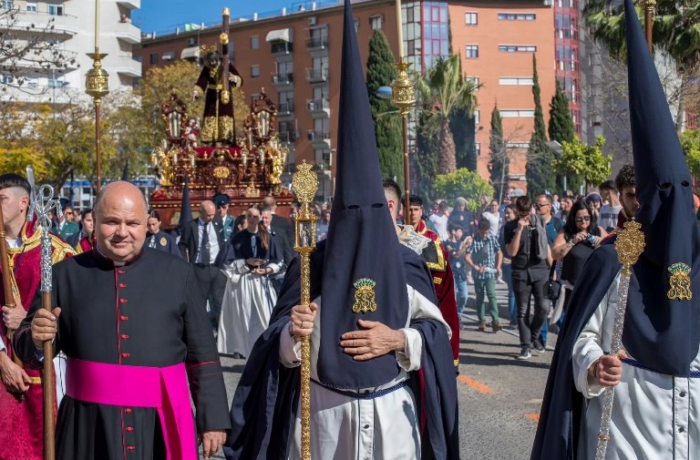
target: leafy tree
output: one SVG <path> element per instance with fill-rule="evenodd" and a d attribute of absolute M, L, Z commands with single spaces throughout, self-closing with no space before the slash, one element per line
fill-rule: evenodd
<path fill-rule="evenodd" d="M 490 173 L 490 183 L 495 188 L 499 202 L 502 200 L 504 191 L 507 181 L 509 166 L 509 160 L 505 142 L 501 116 L 497 106 L 495 104 L 491 114 L 491 126 L 489 147 L 490 153 L 489 169 Z"/>
<path fill-rule="evenodd" d="M 461 196 L 467 200 L 469 210 L 473 212 L 477 212 L 481 206 L 481 196 L 493 196 L 494 190 L 492 186 L 475 171 L 470 171 L 465 168 L 461 168 L 450 174 L 438 175 L 435 179 L 434 187 L 436 196 L 451 200 Z"/>
<path fill-rule="evenodd" d="M 603 148 L 606 142 L 604 136 L 598 136 L 595 145 L 589 146 L 581 141 L 577 138 L 570 142 L 563 141 L 562 146 L 562 154 L 558 157 L 554 159 L 552 166 L 554 172 L 564 175 L 574 175 L 579 176 L 584 180 L 586 187 L 589 183 L 598 184 L 610 177 L 612 158 L 603 154 Z"/>
<path fill-rule="evenodd" d="M 685 155 L 689 170 L 694 177 L 700 177 L 700 129 L 693 130 L 688 130 L 680 134 L 680 138 L 681 144 Z"/>
<path fill-rule="evenodd" d="M 417 79 L 416 86 L 425 104 L 428 116 L 425 121 L 424 129 L 430 137 L 436 136 L 440 141 L 438 164 L 438 171 L 443 174 L 456 171 L 456 147 L 450 121 L 455 111 L 467 107 L 471 116 L 476 105 L 475 91 L 479 88 L 472 80 L 464 78 L 460 70 L 460 55 L 454 55 L 447 58 L 441 58 L 437 60 L 432 68 L 427 71 L 425 76 Z"/>
<path fill-rule="evenodd" d="M 527 153 L 526 174 L 526 178 L 528 186 L 528 192 L 531 196 L 548 191 L 552 192 L 556 186 L 556 181 L 554 176 L 551 172 L 551 165 L 554 158 L 553 153 L 550 148 L 546 145 L 547 139 L 546 131 L 541 100 L 541 89 L 539 83 L 536 57 L 533 53 L 533 95 L 535 104 L 534 125 L 534 130 L 530 142 L 530 146 Z"/>
<path fill-rule="evenodd" d="M 576 135 L 576 131 L 571 112 L 568 98 L 561 88 L 559 82 L 556 83 L 556 91 L 550 103 L 550 117 L 548 131 L 550 140 L 559 142 L 560 143 L 565 141 L 569 142 L 573 141 Z"/>
<path fill-rule="evenodd" d="M 389 101 L 376 96 L 377 90 L 382 86 L 387 86 L 396 78 L 397 74 L 394 64 L 394 58 L 385 35 L 381 30 L 375 30 L 369 42 L 369 55 L 367 63 L 367 86 L 374 125 L 380 166 L 383 177 L 395 178 L 399 184 L 403 183 L 403 143 L 401 118 Z"/>
<path fill-rule="evenodd" d="M 469 106 L 465 106 L 454 110 L 450 119 L 450 128 L 453 134 L 456 150 L 455 152 L 457 168 L 466 168 L 472 171 L 477 170 L 477 158 L 475 146 L 475 135 L 476 133 L 475 118 L 473 114 L 473 107 Z M 462 75 L 462 61 L 460 56 L 459 63 L 459 71 Z M 450 46 L 450 54 L 452 54 Z"/>
<path fill-rule="evenodd" d="M 418 180 L 412 186 L 413 193 L 422 197 L 425 202 L 433 201 L 435 197 L 434 190 L 434 178 L 436 177 L 438 169 L 437 161 L 439 154 L 440 142 L 437 136 L 431 136 L 426 127 L 428 115 L 427 109 L 419 111 L 416 133 L 417 133 L 417 138 L 415 154 L 411 157 L 412 163 L 412 168 Z"/>
<path fill-rule="evenodd" d="M 0 170 L 4 173 L 13 173 L 25 175 L 27 166 L 31 165 L 33 167 L 36 177 L 41 178 L 45 177 L 46 173 L 46 167 L 47 163 L 40 156 L 36 155 L 36 151 L 30 147 L 9 146 L 9 145 L 5 147 L 0 147 Z"/>

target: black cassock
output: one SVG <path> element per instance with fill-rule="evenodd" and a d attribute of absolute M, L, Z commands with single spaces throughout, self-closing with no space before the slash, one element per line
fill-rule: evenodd
<path fill-rule="evenodd" d="M 195 417 L 197 432 L 228 429 L 230 425 L 225 388 L 219 358 L 206 311 L 204 294 L 198 285 L 191 266 L 179 258 L 163 252 L 146 248 L 128 264 L 118 267 L 95 251 L 81 254 L 53 267 L 53 297 L 55 306 L 62 307 L 55 349 L 63 351 L 70 358 L 101 363 L 162 368 L 184 363 L 196 413 Z M 59 407 L 57 430 L 57 460 L 166 459 L 157 409 L 85 403 L 66 396 Z M 39 290 L 29 313 L 15 336 L 16 351 L 24 362 L 35 366 L 39 365 L 30 330 L 32 316 L 41 306 L 41 294 Z"/>

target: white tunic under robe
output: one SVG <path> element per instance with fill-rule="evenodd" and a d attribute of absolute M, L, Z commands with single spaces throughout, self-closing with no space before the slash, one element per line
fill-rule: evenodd
<path fill-rule="evenodd" d="M 606 453 L 606 460 L 700 460 L 700 378 L 680 378 L 642 369 L 623 363 L 621 382 L 616 387 L 611 421 L 610 438 Z M 573 373 L 576 387 L 586 398 L 587 404 L 577 459 L 594 459 L 600 425 L 604 388 L 592 377 L 588 376 L 588 369 L 597 359 L 610 349 L 618 293 L 619 273 L 598 308 L 579 336 L 573 351 Z M 691 370 L 700 371 L 700 354 L 690 365 Z"/>
<path fill-rule="evenodd" d="M 247 358 L 256 340 L 267 329 L 272 311 L 277 300 L 277 295 L 268 276 L 255 275 L 243 259 L 238 259 L 224 270 L 228 279 L 224 293 L 217 337 L 217 347 L 220 354 L 232 354 L 237 353 Z M 281 263 L 268 263 L 265 268 L 271 268 L 274 274 L 280 271 Z"/>
<path fill-rule="evenodd" d="M 311 382 L 311 451 L 313 459 L 334 460 L 411 460 L 420 458 L 420 437 L 414 397 L 408 386 L 399 389 L 374 399 L 357 399 L 340 394 Z M 410 307 L 403 332 L 406 338 L 405 352 L 397 352 L 396 357 L 401 370 L 393 381 L 379 387 L 359 390 L 373 392 L 392 387 L 408 379 L 408 372 L 419 370 L 423 346 L 422 337 L 417 330 L 408 328 L 412 319 L 425 318 L 435 319 L 443 323 L 449 336 L 451 331 L 436 305 L 408 285 L 408 296 Z M 301 358 L 301 343 L 296 343 L 289 333 L 282 333 L 280 340 L 280 362 L 287 367 L 299 367 Z M 311 341 L 311 379 L 319 381 L 316 366 L 320 339 L 320 314 L 317 314 Z M 301 410 L 298 409 L 289 460 L 298 460 L 301 446 Z M 319 312 L 323 308 L 320 297 L 314 301 L 319 307 Z"/>

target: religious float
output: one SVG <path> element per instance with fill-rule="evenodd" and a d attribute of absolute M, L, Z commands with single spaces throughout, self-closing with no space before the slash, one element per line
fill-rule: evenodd
<path fill-rule="evenodd" d="M 251 112 L 243 123 L 245 133 L 237 137 L 237 146 L 218 142 L 214 145 L 199 146 L 193 133 L 186 103 L 173 91 L 168 101 L 162 104 L 162 115 L 165 127 L 165 137 L 161 145 L 153 150 L 151 159 L 160 183 L 160 188 L 153 192 L 150 198 L 150 206 L 159 212 L 164 228 L 175 228 L 179 220 L 184 188 L 187 180 L 193 216 L 197 216 L 200 202 L 210 199 L 219 192 L 230 196 L 229 215 L 238 216 L 253 204 L 261 204 L 264 196 L 274 196 L 277 202 L 279 214 L 289 215 L 290 205 L 294 199 L 290 191 L 282 185 L 281 179 L 287 162 L 288 149 L 279 140 L 276 133 L 277 115 L 276 105 L 268 98 L 263 89 L 251 105 Z"/>

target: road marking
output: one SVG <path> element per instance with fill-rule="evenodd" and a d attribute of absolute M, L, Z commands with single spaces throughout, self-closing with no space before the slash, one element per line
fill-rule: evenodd
<path fill-rule="evenodd" d="M 463 384 L 470 387 L 483 394 L 493 394 L 496 392 L 492 388 L 473 379 L 465 375 L 459 375 L 458 380 Z"/>
<path fill-rule="evenodd" d="M 530 414 L 526 414 L 526 417 L 538 423 L 540 418 L 540 414 L 538 413 L 532 413 Z"/>

